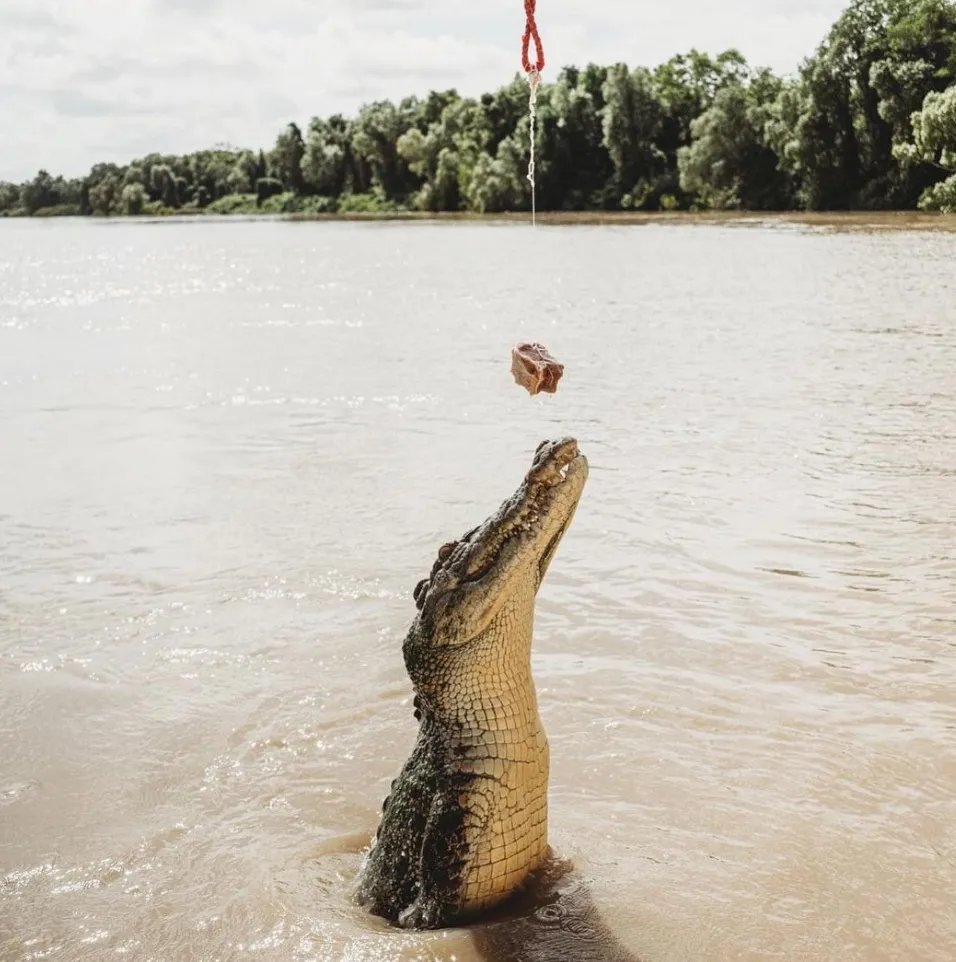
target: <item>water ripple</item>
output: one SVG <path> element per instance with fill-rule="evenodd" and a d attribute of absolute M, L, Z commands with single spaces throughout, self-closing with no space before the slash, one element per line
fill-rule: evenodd
<path fill-rule="evenodd" d="M 7 960 L 126 958 L 488 962 L 495 929 L 422 935 L 394 932 L 345 898 L 385 794 L 416 733 L 401 641 L 415 613 L 411 592 L 442 544 L 472 527 L 510 495 L 541 438 L 574 433 L 593 463 L 585 498 L 539 597 L 533 663 L 552 756 L 551 842 L 586 878 L 616 941 L 648 959 L 949 962 L 956 931 L 949 894 L 955 885 L 956 500 L 956 326 L 938 267 L 956 259 L 953 235 L 849 232 L 791 226 L 548 229 L 528 248 L 521 231 L 503 227 L 239 224 L 0 226 L 0 450 L 16 453 L 0 473 L 0 848 L 0 920 Z M 544 341 L 568 366 L 557 396 L 531 398 L 515 387 L 508 369 L 510 344 L 528 336 Z M 544 932 L 554 919 L 532 913 L 500 934 Z"/>

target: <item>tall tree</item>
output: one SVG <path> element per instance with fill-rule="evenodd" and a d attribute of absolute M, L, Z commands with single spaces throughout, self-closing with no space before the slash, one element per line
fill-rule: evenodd
<path fill-rule="evenodd" d="M 604 142 L 613 166 L 616 194 L 622 206 L 639 208 L 649 205 L 658 177 L 666 171 L 666 157 L 657 145 L 664 117 L 664 108 L 651 72 L 642 67 L 631 72 L 626 65 L 619 63 L 609 69 L 603 92 L 605 104 L 603 120 Z"/>
<path fill-rule="evenodd" d="M 310 122 L 303 156 L 300 164 L 307 193 L 329 196 L 337 196 L 345 191 L 353 180 L 354 162 L 350 140 L 350 126 L 342 115 L 335 115 L 328 119 L 316 117 Z"/>
<path fill-rule="evenodd" d="M 894 152 L 906 171 L 917 165 L 926 165 L 934 171 L 936 182 L 924 190 L 919 202 L 920 208 L 951 213 L 956 212 L 956 85 L 948 87 L 944 92 L 931 92 L 926 96 L 922 109 L 912 114 L 913 141 L 897 145 Z"/>
<path fill-rule="evenodd" d="M 931 89 L 944 89 L 952 82 L 956 47 L 956 6 L 946 0 L 854 0 L 835 24 L 815 55 L 802 68 L 798 103 L 791 97 L 788 106 L 792 113 L 790 130 L 777 126 L 777 152 L 800 183 L 803 204 L 814 209 L 881 207 L 912 203 L 921 189 L 920 170 L 912 169 L 913 182 L 900 170 L 892 148 L 910 137 L 909 112 Z"/>
<path fill-rule="evenodd" d="M 373 183 L 381 188 L 386 197 L 395 200 L 403 198 L 418 184 L 418 179 L 413 176 L 407 164 L 398 151 L 398 140 L 412 127 L 412 118 L 409 111 L 401 109 L 389 101 L 378 101 L 361 108 L 352 130 L 352 145 L 358 159 L 365 162 L 370 170 Z"/>
<path fill-rule="evenodd" d="M 710 107 L 691 123 L 692 144 L 679 150 L 680 185 L 686 193 L 698 195 L 705 206 L 727 209 L 779 210 L 791 207 L 795 199 L 790 181 L 779 165 L 779 158 L 768 142 L 767 132 L 772 110 L 783 90 L 783 82 L 766 69 L 757 73 L 749 83 L 731 82 L 718 90 Z"/>
<path fill-rule="evenodd" d="M 304 183 L 302 164 L 306 149 L 300 128 L 294 123 L 290 123 L 279 135 L 270 157 L 271 163 L 271 171 L 274 177 L 281 182 L 285 189 L 298 194 L 303 191 Z"/>

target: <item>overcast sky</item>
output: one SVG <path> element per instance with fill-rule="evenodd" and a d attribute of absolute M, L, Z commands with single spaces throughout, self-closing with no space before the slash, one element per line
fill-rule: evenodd
<path fill-rule="evenodd" d="M 524 19 L 521 0 L 0 0 L 0 179 L 25 180 L 41 168 L 75 177 L 100 160 L 123 163 L 150 151 L 181 152 L 225 142 L 249 147 L 270 146 L 281 126 L 292 119 L 304 126 L 315 113 L 350 112 L 367 100 L 453 87 L 471 95 L 508 83 L 517 68 Z M 548 60 L 544 79 L 553 79 L 561 65 L 622 62 L 652 66 L 694 46 L 711 54 L 734 45 L 753 63 L 789 72 L 818 45 L 846 2 L 837 0 L 538 0 L 538 20 Z"/>

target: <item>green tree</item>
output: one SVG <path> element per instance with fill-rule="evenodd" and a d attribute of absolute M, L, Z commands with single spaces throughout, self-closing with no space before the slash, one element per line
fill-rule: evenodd
<path fill-rule="evenodd" d="M 613 163 L 604 142 L 604 87 L 608 71 L 591 64 L 583 71 L 573 68 L 564 68 L 554 84 L 546 87 L 540 100 L 536 145 L 538 177 L 538 204 L 541 209 L 573 209 L 601 208 L 613 203 L 607 188 L 614 172 Z"/>
<path fill-rule="evenodd" d="M 31 215 L 44 208 L 50 208 L 58 205 L 61 201 L 52 176 L 46 170 L 40 170 L 34 179 L 23 187 L 20 193 L 20 204 L 27 213 Z"/>
<path fill-rule="evenodd" d="M 93 214 L 108 216 L 116 212 L 119 206 L 122 188 L 121 177 L 116 173 L 109 173 L 89 189 L 89 203 Z"/>
<path fill-rule="evenodd" d="M 150 176 L 150 193 L 152 198 L 159 201 L 166 207 L 174 209 L 180 207 L 179 186 L 176 175 L 173 170 L 168 164 L 163 163 L 152 166 Z"/>
<path fill-rule="evenodd" d="M 956 7 L 948 0 L 852 0 L 816 53 L 802 68 L 797 98 L 791 93 L 785 106 L 791 123 L 788 133 L 778 124 L 775 146 L 782 162 L 800 183 L 801 199 L 809 208 L 826 209 L 912 205 L 924 185 L 925 172 L 915 167 L 906 172 L 900 169 L 892 147 L 910 140 L 910 111 L 933 89 L 944 89 L 952 82 L 956 63 Z"/>
<path fill-rule="evenodd" d="M 130 185 L 137 184 L 145 187 L 146 177 L 143 167 L 139 164 L 133 162 L 126 170 L 123 176 L 123 181 L 124 185 Z"/>
<path fill-rule="evenodd" d="M 79 191 L 79 203 L 81 215 L 110 214 L 113 205 L 113 201 L 121 188 L 124 171 L 114 163 L 95 164 L 81 184 Z M 101 190 L 97 190 L 104 182 L 106 186 Z"/>
<path fill-rule="evenodd" d="M 481 112 L 475 119 L 475 132 L 478 137 L 477 146 L 493 157 L 496 153 L 500 143 L 515 133 L 520 122 L 527 117 L 529 106 L 529 89 L 525 78 L 515 75 L 512 81 L 495 92 L 484 95 L 481 99 Z M 547 87 L 542 86 L 542 93 Z"/>
<path fill-rule="evenodd" d="M 608 70 L 604 91 L 603 141 L 611 159 L 616 190 L 621 206 L 639 208 L 649 206 L 658 180 L 666 170 L 666 157 L 656 144 L 664 119 L 664 109 L 651 73 L 642 67 L 631 72 L 625 64 L 616 64 Z"/>
<path fill-rule="evenodd" d="M 434 211 L 455 211 L 466 205 L 466 191 L 487 133 L 481 108 L 475 100 L 461 100 L 452 92 L 447 92 L 440 97 L 420 103 L 414 125 L 400 137 L 397 146 L 399 155 L 422 186 L 413 197 L 412 204 L 418 209 Z M 436 116 L 440 104 L 442 113 Z"/>
<path fill-rule="evenodd" d="M 335 115 L 327 119 L 316 117 L 310 122 L 300 166 L 306 193 L 326 196 L 337 196 L 346 190 L 354 164 L 350 140 L 350 126 L 342 115 Z"/>
<path fill-rule="evenodd" d="M 478 213 L 493 213 L 524 209 L 529 206 L 530 186 L 525 178 L 523 166 L 524 153 L 509 137 L 499 143 L 495 158 L 483 152 L 479 155 L 467 185 L 466 196 L 469 208 Z"/>
<path fill-rule="evenodd" d="M 134 216 L 142 214 L 144 208 L 146 197 L 145 190 L 142 183 L 133 181 L 126 184 L 122 189 L 120 197 L 120 210 L 123 214 Z"/>
<path fill-rule="evenodd" d="M 356 192 L 360 192 L 372 185 L 379 185 L 390 200 L 404 199 L 410 191 L 419 184 L 418 178 L 414 177 L 398 149 L 399 139 L 412 127 L 412 118 L 407 110 L 400 109 L 389 101 L 378 101 L 362 107 L 352 129 L 351 142 L 357 159 L 365 164 L 371 175 L 370 181 L 364 177 L 357 177 Z"/>
<path fill-rule="evenodd" d="M 745 59 L 736 49 L 728 49 L 714 58 L 693 48 L 688 53 L 677 55 L 655 69 L 654 74 L 655 85 L 664 110 L 658 141 L 658 146 L 665 155 L 669 170 L 676 170 L 678 151 L 691 142 L 691 123 L 709 108 L 720 89 L 730 83 L 744 81 L 748 72 Z"/>
<path fill-rule="evenodd" d="M 713 55 L 693 49 L 650 69 L 623 65 L 567 67 L 538 90 L 535 136 L 536 198 L 539 209 L 672 209 L 697 205 L 771 210 L 791 206 L 824 209 L 935 206 L 950 204 L 949 141 L 934 139 L 956 78 L 956 4 L 951 0 L 852 0 L 795 78 L 783 80 L 766 71 L 753 72 L 735 48 Z M 506 84 L 477 98 L 462 98 L 454 89 L 363 105 L 355 117 L 313 117 L 305 135 L 295 123 L 285 125 L 269 153 L 220 145 L 180 156 L 154 153 L 123 166 L 98 164 L 80 181 L 53 177 L 46 170 L 22 185 L 0 185 L 0 212 L 91 213 L 136 212 L 142 187 L 142 204 L 206 209 L 221 213 L 250 209 L 250 193 L 269 211 L 378 211 L 395 209 L 500 211 L 529 209 L 531 198 L 526 175 L 530 151 L 527 78 L 516 74 Z"/>
<path fill-rule="evenodd" d="M 15 184 L 7 182 L 0 182 L 0 212 L 7 212 L 15 210 L 19 207 L 21 189 Z"/>
<path fill-rule="evenodd" d="M 913 113 L 911 120 L 914 139 L 909 143 L 897 145 L 893 152 L 906 170 L 916 165 L 926 165 L 936 171 L 937 182 L 924 190 L 919 202 L 921 209 L 956 213 L 956 84 L 941 92 L 932 92 L 927 95 L 921 110 Z"/>
<path fill-rule="evenodd" d="M 772 109 L 782 93 L 783 82 L 767 70 L 759 72 L 750 83 L 732 82 L 718 90 L 710 107 L 691 124 L 692 144 L 679 150 L 680 185 L 685 192 L 698 195 L 705 206 L 721 209 L 745 209 L 778 210 L 792 206 L 794 198 L 789 180 L 779 166 L 779 158 L 768 142 L 767 131 Z"/>
<path fill-rule="evenodd" d="M 282 183 L 285 189 L 298 194 L 302 193 L 304 186 L 302 163 L 306 149 L 300 128 L 294 123 L 290 123 L 279 135 L 270 157 L 270 170 L 273 176 Z"/>
<path fill-rule="evenodd" d="M 246 194 L 254 192 L 255 183 L 257 179 L 257 159 L 251 150 L 240 151 L 235 157 L 231 167 L 225 178 L 225 187 L 228 193 Z"/>

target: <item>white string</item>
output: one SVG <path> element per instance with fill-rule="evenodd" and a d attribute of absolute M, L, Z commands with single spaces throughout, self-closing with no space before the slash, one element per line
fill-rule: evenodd
<path fill-rule="evenodd" d="M 532 227 L 536 225 L 535 149 L 536 127 L 536 114 L 537 92 L 540 81 L 540 75 L 538 71 L 532 69 L 528 74 L 530 90 L 529 104 L 530 126 L 530 157 L 527 178 L 531 186 L 532 214 Z"/>

